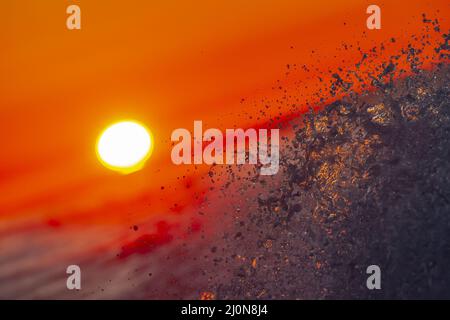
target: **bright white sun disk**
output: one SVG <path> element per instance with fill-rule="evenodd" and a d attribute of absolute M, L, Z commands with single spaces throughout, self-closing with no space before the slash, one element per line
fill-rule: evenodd
<path fill-rule="evenodd" d="M 153 145 L 151 134 L 144 126 L 134 121 L 123 121 L 112 125 L 103 132 L 97 142 L 97 155 L 104 166 L 110 169 L 124 173 L 129 173 L 141 169 L 145 162 L 149 157 L 151 153 Z"/>

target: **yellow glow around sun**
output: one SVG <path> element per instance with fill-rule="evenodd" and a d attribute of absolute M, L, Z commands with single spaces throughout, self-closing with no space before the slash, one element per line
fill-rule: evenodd
<path fill-rule="evenodd" d="M 143 125 L 135 121 L 122 121 L 112 125 L 105 129 L 99 137 L 97 141 L 96 149 L 97 155 L 101 163 L 106 167 L 112 170 L 127 174 L 141 169 L 150 156 L 153 149 L 153 138 L 150 131 Z"/>

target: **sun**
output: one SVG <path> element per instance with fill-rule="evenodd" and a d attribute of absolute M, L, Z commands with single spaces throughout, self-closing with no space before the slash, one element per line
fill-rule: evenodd
<path fill-rule="evenodd" d="M 151 155 L 153 148 L 153 137 L 150 131 L 142 124 L 136 121 L 127 120 L 115 123 L 105 129 L 100 135 L 96 144 L 96 150 L 97 156 L 100 161 L 106 168 L 122 173 L 127 174 L 140 170 Z"/>

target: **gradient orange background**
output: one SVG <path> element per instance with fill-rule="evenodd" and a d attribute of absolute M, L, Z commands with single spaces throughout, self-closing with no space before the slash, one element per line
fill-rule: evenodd
<path fill-rule="evenodd" d="M 270 89 L 277 79 L 282 78 L 287 62 L 301 62 L 310 66 L 318 63 L 311 50 L 322 53 L 320 65 L 330 67 L 337 63 L 332 57 L 342 43 L 371 43 L 395 37 L 408 41 L 404 34 L 418 32 L 421 13 L 449 7 L 444 1 L 377 1 L 382 10 L 382 31 L 367 31 L 365 25 L 367 1 L 268 1 L 164 1 L 55 1 L 2 1 L 0 8 L 4 14 L 1 23 L 0 83 L 1 129 L 2 144 L 0 160 L 0 206 L 2 215 L 28 214 L 34 203 L 47 209 L 59 204 L 59 210 L 70 208 L 73 202 L 80 206 L 84 203 L 107 201 L 109 197 L 124 197 L 123 184 L 135 186 L 126 193 L 132 193 L 167 178 L 157 170 L 172 171 L 167 161 L 170 149 L 167 142 L 172 130 L 179 127 L 191 128 L 193 119 L 202 119 L 210 126 L 223 127 L 252 123 L 239 115 L 242 108 L 252 108 L 238 103 L 242 97 L 248 99 L 273 94 Z M 102 168 L 96 161 L 93 147 L 96 136 L 109 122 L 130 117 L 148 123 L 157 138 L 156 151 L 146 170 L 131 177 L 119 176 Z M 82 8 L 82 31 L 70 31 L 65 28 L 65 8 L 74 2 Z M 360 38 L 363 31 L 368 33 L 367 39 Z M 26 206 L 27 212 L 18 209 Z"/>
<path fill-rule="evenodd" d="M 358 45 L 365 49 L 394 37 L 398 40 L 392 50 L 408 43 L 411 34 L 420 33 L 422 12 L 439 19 L 444 30 L 448 29 L 448 2 L 443 0 L 379 0 L 375 1 L 353 0 L 343 1 L 331 0 L 309 1 L 292 0 L 224 1 L 151 1 L 142 0 L 114 1 L 107 0 L 75 1 L 4 0 L 0 2 L 1 19 L 0 24 L 0 231 L 4 233 L 27 226 L 81 225 L 85 226 L 111 224 L 128 226 L 153 214 L 166 215 L 177 201 L 193 201 L 196 191 L 204 195 L 205 186 L 196 185 L 205 170 L 189 167 L 175 167 L 170 160 L 170 133 L 179 126 L 191 129 L 193 120 L 202 120 L 207 127 L 229 128 L 261 124 L 275 116 L 289 112 L 288 108 L 269 108 L 266 119 L 248 116 L 263 107 L 261 99 L 274 100 L 283 93 L 273 89 L 279 79 L 286 89 L 300 80 L 310 87 L 302 91 L 302 99 L 310 98 L 320 85 L 316 77 L 299 72 L 286 78 L 286 65 L 296 63 L 326 71 L 331 68 L 354 65 L 361 57 L 356 50 L 342 51 L 342 43 Z M 97 136 L 106 125 L 124 118 L 133 118 L 143 122 L 153 131 L 156 141 L 154 154 L 142 171 L 126 176 L 107 170 L 97 161 L 94 148 Z M 382 30 L 372 31 L 366 29 L 366 7 L 373 3 L 382 7 Z M 77 3 L 82 9 L 82 30 L 66 30 L 66 6 Z M 194 184 L 199 188 L 186 188 L 186 184 Z M 123 212 L 134 212 L 131 217 Z M 299 108 L 305 107 L 300 100 Z"/>

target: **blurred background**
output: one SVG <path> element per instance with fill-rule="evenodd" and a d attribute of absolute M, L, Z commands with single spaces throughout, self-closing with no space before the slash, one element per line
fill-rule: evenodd
<path fill-rule="evenodd" d="M 208 177 L 208 166 L 174 166 L 170 159 L 170 134 L 176 127 L 192 130 L 193 120 L 202 120 L 205 127 L 224 128 L 262 126 L 274 119 L 291 115 L 294 110 L 301 114 L 310 105 L 332 102 L 336 97 L 325 93 L 319 102 L 316 94 L 326 83 L 328 70 L 355 65 L 361 58 L 361 52 L 383 42 L 390 42 L 386 55 L 407 45 L 413 34 L 420 33 L 423 27 L 419 22 L 424 12 L 441 18 L 441 26 L 447 26 L 448 2 L 439 0 L 427 1 L 378 0 L 376 4 L 382 8 L 382 30 L 371 31 L 366 28 L 366 8 L 373 2 L 364 0 L 276 1 L 148 1 L 140 0 L 118 1 L 71 1 L 5 0 L 0 3 L 0 139 L 0 298 L 199 298 L 203 287 L 196 262 L 185 263 L 185 256 L 202 256 L 203 248 L 215 236 L 217 228 L 223 229 L 221 212 L 243 200 L 245 195 L 221 198 Z M 95 156 L 95 140 L 102 130 L 112 122 L 130 118 L 143 122 L 151 129 L 155 138 L 155 150 L 143 170 L 127 175 L 120 175 L 103 167 Z M 71 264 L 81 265 L 83 290 L 74 293 L 65 288 L 65 268 Z M 81 30 L 68 30 L 66 9 L 72 3 L 81 7 Z M 275 102 L 288 92 L 293 95 L 292 104 Z M 195 248 L 186 253 L 183 249 L 187 242 Z M 304 64 L 311 72 L 300 72 Z"/>

